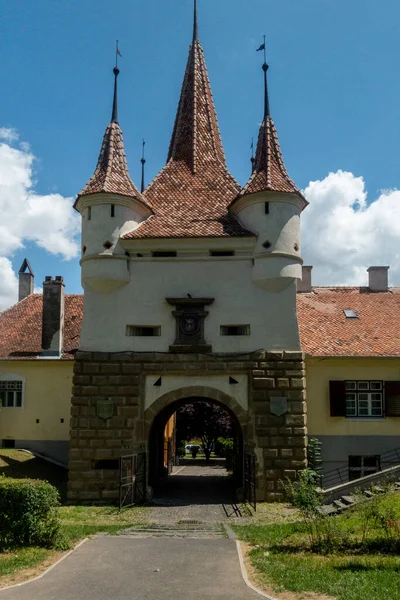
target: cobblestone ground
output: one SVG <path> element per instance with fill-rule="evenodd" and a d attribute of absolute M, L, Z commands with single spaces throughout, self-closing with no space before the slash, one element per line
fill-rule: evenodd
<path fill-rule="evenodd" d="M 228 521 L 236 521 L 244 516 L 248 516 L 248 512 L 244 506 L 236 504 L 236 490 L 224 467 L 216 465 L 208 466 L 194 466 L 174 467 L 173 474 L 168 477 L 162 487 L 157 490 L 149 518 L 152 523 L 167 524 L 177 523 L 181 521 L 199 521 L 203 523 L 216 523 Z"/>

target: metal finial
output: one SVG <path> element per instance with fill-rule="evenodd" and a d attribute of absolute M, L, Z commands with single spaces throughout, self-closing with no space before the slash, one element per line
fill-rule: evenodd
<path fill-rule="evenodd" d="M 254 149 L 254 140 L 252 137 L 251 147 L 250 145 L 251 153 L 251 162 L 252 166 L 251 173 L 255 172 L 254 171 L 255 164 Z"/>
<path fill-rule="evenodd" d="M 119 73 L 118 62 L 118 56 L 123 57 L 119 49 L 118 40 L 116 40 L 116 61 L 115 66 L 113 70 L 114 76 L 114 94 L 113 101 L 112 116 L 111 121 L 117 123 L 118 123 L 118 114 L 117 91 L 117 78 Z"/>
<path fill-rule="evenodd" d="M 199 40 L 198 39 L 198 29 L 197 10 L 197 0 L 194 0 L 194 16 L 193 35 L 193 41 Z"/>
<path fill-rule="evenodd" d="M 119 70 L 117 66 L 115 66 L 113 70 L 114 76 L 114 91 L 113 104 L 111 121 L 117 123 L 118 123 L 118 113 L 117 92 L 117 78 L 120 71 Z"/>
<path fill-rule="evenodd" d="M 262 67 L 264 74 L 264 120 L 268 117 L 270 116 L 270 109 L 268 89 L 267 74 L 269 67 L 266 60 L 266 37 L 264 34 L 264 41 L 263 45 L 264 55 L 264 62 L 262 66 Z"/>
<path fill-rule="evenodd" d="M 143 138 L 142 143 L 142 156 L 141 160 L 142 168 L 141 187 L 142 194 L 145 188 L 145 165 L 146 161 L 145 156 L 145 141 Z"/>

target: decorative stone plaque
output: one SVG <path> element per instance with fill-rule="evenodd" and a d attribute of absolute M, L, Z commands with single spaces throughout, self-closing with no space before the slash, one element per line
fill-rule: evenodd
<path fill-rule="evenodd" d="M 114 416 L 114 401 L 110 399 L 105 399 L 103 400 L 98 400 L 96 406 L 96 413 L 98 417 L 104 420 L 106 420 Z"/>
<path fill-rule="evenodd" d="M 168 303 L 175 306 L 176 310 L 171 313 L 176 319 L 176 338 L 174 344 L 170 346 L 170 352 L 192 353 L 211 352 L 212 348 L 211 345 L 207 344 L 204 338 L 204 320 L 208 313 L 204 309 L 205 305 L 209 305 L 215 300 L 212 298 L 192 298 L 188 296 L 187 298 L 167 298 Z"/>
<path fill-rule="evenodd" d="M 286 397 L 279 397 L 275 396 L 270 398 L 270 409 L 271 413 L 277 416 L 281 416 L 287 413 L 288 411 L 288 401 Z"/>

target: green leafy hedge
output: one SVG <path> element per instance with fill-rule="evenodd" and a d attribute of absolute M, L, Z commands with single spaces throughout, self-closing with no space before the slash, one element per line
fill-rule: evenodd
<path fill-rule="evenodd" d="M 0 481 L 0 551 L 9 548 L 20 546 L 33 546 L 54 547 L 57 543 L 59 537 L 60 527 L 56 509 L 59 504 L 59 495 L 57 489 L 45 481 L 24 479 L 13 479 L 2 477 Z"/>

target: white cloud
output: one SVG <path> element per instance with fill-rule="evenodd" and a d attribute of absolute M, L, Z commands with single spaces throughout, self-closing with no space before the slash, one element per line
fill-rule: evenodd
<path fill-rule="evenodd" d="M 310 182 L 304 193 L 310 204 L 302 214 L 302 253 L 305 263 L 313 266 L 313 284 L 318 285 L 367 285 L 366 269 L 370 266 L 386 265 L 391 267 L 389 271 L 389 278 L 392 284 L 400 286 L 400 190 L 383 190 L 377 199 L 368 204 L 364 179 L 340 170 L 335 173 L 331 173 L 321 181 Z"/>
<path fill-rule="evenodd" d="M 34 170 L 35 158 L 26 142 L 21 142 L 17 148 L 15 144 L 19 136 L 15 130 L 8 128 L 0 128 L 0 161 L 0 310 L 4 309 L 17 299 L 17 279 L 11 268 L 10 257 L 28 242 L 33 243 L 54 255 L 58 255 L 67 260 L 74 258 L 78 255 L 79 217 L 72 209 L 73 199 L 57 194 L 38 195 L 34 189 Z"/>
<path fill-rule="evenodd" d="M 19 136 L 18 132 L 14 129 L 12 128 L 0 127 L 0 140 L 2 140 L 9 143 L 15 142 L 19 137 Z"/>
<path fill-rule="evenodd" d="M 0 256 L 0 280 L 1 284 L 0 293 L 0 311 L 4 310 L 4 309 L 13 304 L 17 301 L 17 278 L 12 268 L 11 262 L 6 258 Z"/>

